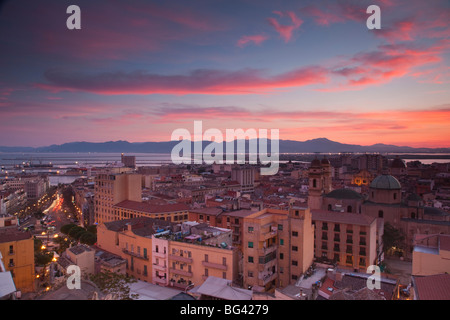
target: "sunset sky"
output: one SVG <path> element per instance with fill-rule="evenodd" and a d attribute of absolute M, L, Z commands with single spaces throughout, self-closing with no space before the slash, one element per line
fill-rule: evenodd
<path fill-rule="evenodd" d="M 280 138 L 301 141 L 323 137 L 343 143 L 367 145 L 378 143 L 424 147 L 450 147 L 450 4 L 449 0 L 411 1 L 384 0 L 356 1 L 198 0 L 129 0 L 50 0 L 30 1 L 4 1 L 0 9 L 0 146 L 44 146 L 76 141 L 96 142 L 122 140 L 133 142 L 168 141 L 174 129 L 185 128 L 192 131 L 194 120 L 202 120 L 204 129 L 266 128 L 280 130 Z M 376 3 L 381 9 L 381 30 L 368 30 L 366 7 Z M 81 30 L 68 30 L 66 8 L 74 3 L 81 8 Z"/>

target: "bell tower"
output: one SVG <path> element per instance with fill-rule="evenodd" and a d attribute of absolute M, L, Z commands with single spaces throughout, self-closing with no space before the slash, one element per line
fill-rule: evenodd
<path fill-rule="evenodd" d="M 329 160 L 325 158 L 320 161 L 319 159 L 315 158 L 311 163 L 311 165 L 308 171 L 309 184 L 308 195 L 308 207 L 311 209 L 322 209 L 322 196 L 332 191 L 332 175 L 331 166 Z"/>

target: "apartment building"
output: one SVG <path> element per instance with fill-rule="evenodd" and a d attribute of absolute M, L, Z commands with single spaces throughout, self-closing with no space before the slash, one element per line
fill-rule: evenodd
<path fill-rule="evenodd" d="M 112 206 L 125 200 L 129 200 L 141 202 L 142 177 L 138 174 L 122 173 L 99 173 L 95 180 L 95 194 L 94 198 L 95 204 L 95 221 L 99 224 L 110 221 L 116 220 L 115 214 Z"/>
<path fill-rule="evenodd" d="M 288 210 L 264 209 L 244 218 L 244 232 L 242 249 L 244 258 L 243 265 L 244 288 L 251 288 L 257 292 L 273 292 L 275 288 L 282 287 L 295 283 L 299 278 L 309 267 L 313 261 L 314 231 L 311 218 L 311 214 L 308 208 L 292 207 Z"/>
<path fill-rule="evenodd" d="M 255 210 L 249 210 L 245 209 L 237 210 L 224 210 L 219 207 L 206 207 L 208 208 L 190 209 L 189 212 L 189 221 L 197 221 L 203 223 L 207 223 L 208 225 L 218 227 L 230 229 L 232 230 L 232 240 L 233 246 L 241 247 L 243 239 L 243 234 L 244 232 L 243 225 L 245 217 L 246 217 L 256 212 Z"/>
<path fill-rule="evenodd" d="M 412 275 L 417 276 L 427 276 L 448 273 L 450 270 L 450 235 L 444 234 L 432 234 L 434 235 L 416 234 L 414 241 L 414 248 L 412 256 Z"/>
<path fill-rule="evenodd" d="M 129 200 L 125 200 L 112 206 L 112 217 L 116 220 L 133 218 L 140 217 L 146 217 L 181 223 L 188 220 L 189 206 L 183 203 L 153 204 L 145 202 L 141 202 Z"/>
<path fill-rule="evenodd" d="M 10 271 L 17 289 L 23 292 L 32 292 L 35 290 L 34 285 L 35 276 L 34 261 L 34 242 L 31 233 L 27 232 L 19 231 L 15 225 L 0 227 L 0 250 L 4 263 L 6 271 Z"/>
<path fill-rule="evenodd" d="M 110 222 L 99 225 L 97 235 L 97 244 L 100 249 L 117 255 L 127 261 L 126 273 L 140 280 L 155 284 L 183 289 L 193 285 L 200 285 L 209 276 L 215 276 L 234 281 L 238 276 L 237 251 L 231 244 L 231 230 L 220 228 L 211 227 L 205 224 L 195 222 L 173 223 L 164 220 L 142 217 Z"/>
<path fill-rule="evenodd" d="M 342 212 L 337 213 L 323 210 L 312 210 L 312 219 L 315 226 L 314 248 L 315 258 L 338 262 L 339 266 L 345 267 L 358 270 L 365 272 L 368 266 L 376 264 L 379 251 L 377 240 L 377 220 L 376 218 L 361 214 Z"/>

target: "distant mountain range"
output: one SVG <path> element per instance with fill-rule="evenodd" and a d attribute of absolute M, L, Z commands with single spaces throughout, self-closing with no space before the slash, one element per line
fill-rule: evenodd
<path fill-rule="evenodd" d="M 0 152 L 23 153 L 46 153 L 48 152 L 57 153 L 88 152 L 97 153 L 113 153 L 117 152 L 124 153 L 170 153 L 175 145 L 180 141 L 152 142 L 131 143 L 127 141 L 109 141 L 100 143 L 90 142 L 74 142 L 35 148 L 31 147 L 14 147 L 0 146 Z M 366 146 L 339 143 L 325 138 L 319 138 L 305 141 L 279 140 L 279 149 L 280 153 L 343 153 L 347 152 L 354 153 L 362 153 L 366 152 L 371 153 L 375 152 L 380 153 L 450 153 L 450 148 L 417 148 L 406 146 L 399 146 L 383 144 L 377 144 Z M 203 141 L 203 148 L 211 143 L 210 141 Z M 267 144 L 270 153 L 270 139 Z M 247 151 L 249 142 L 247 139 L 246 144 Z M 235 139 L 235 151 L 237 141 Z M 224 145 L 224 152 L 226 150 Z"/>

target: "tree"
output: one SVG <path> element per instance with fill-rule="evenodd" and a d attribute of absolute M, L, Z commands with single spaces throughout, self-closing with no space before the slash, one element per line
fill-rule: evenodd
<path fill-rule="evenodd" d="M 405 236 L 402 230 L 397 229 L 390 224 L 391 223 L 386 222 L 384 226 L 383 243 L 383 250 L 385 253 L 398 251 L 402 251 L 405 245 L 404 240 L 405 240 Z"/>
<path fill-rule="evenodd" d="M 95 225 L 91 225 L 87 227 L 87 231 L 95 235 L 96 233 L 97 235 L 97 226 Z"/>
<path fill-rule="evenodd" d="M 136 299 L 140 296 L 137 294 L 130 294 L 130 289 L 128 285 L 131 283 L 137 282 L 137 280 L 131 277 L 121 274 L 114 273 L 108 270 L 104 270 L 96 275 L 90 275 L 90 280 L 96 284 L 100 290 L 106 294 L 111 294 L 117 297 L 118 300 L 131 300 Z"/>
<path fill-rule="evenodd" d="M 68 224 L 61 226 L 60 231 L 65 234 L 69 234 L 69 232 L 73 227 L 77 227 L 77 225 L 75 224 Z"/>
<path fill-rule="evenodd" d="M 88 245 L 92 245 L 96 243 L 97 239 L 96 235 L 88 231 L 87 231 L 81 235 L 79 239 L 80 242 Z"/>
<path fill-rule="evenodd" d="M 79 226 L 76 226 L 72 228 L 69 231 L 68 235 L 73 238 L 76 239 L 78 239 L 81 235 L 83 233 L 87 231 L 83 228 Z"/>

